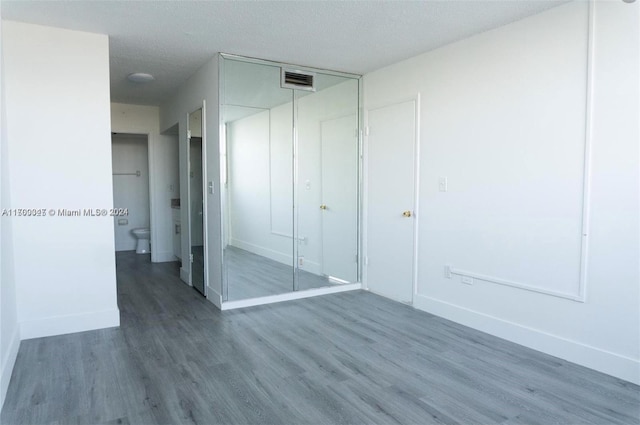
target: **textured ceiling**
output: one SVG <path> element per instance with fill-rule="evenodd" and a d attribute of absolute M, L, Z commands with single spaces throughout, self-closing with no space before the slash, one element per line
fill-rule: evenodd
<path fill-rule="evenodd" d="M 566 1 L 523 0 L 491 1 L 285 1 L 85 1 L 20 1 L 1 0 L 3 19 L 105 34 L 110 35 L 111 92 L 113 102 L 157 105 L 169 96 L 201 66 L 218 52 L 224 52 L 302 65 L 362 74 L 483 31 L 503 25 L 561 4 Z M 137 85 L 126 80 L 126 75 L 133 72 L 146 72 L 154 74 L 157 81 L 147 85 Z"/>

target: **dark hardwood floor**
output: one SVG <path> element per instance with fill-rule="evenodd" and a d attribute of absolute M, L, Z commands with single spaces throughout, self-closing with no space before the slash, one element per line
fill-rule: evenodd
<path fill-rule="evenodd" d="M 126 253 L 117 255 L 119 304 L 123 323 L 117 328 L 22 341 L 1 419 L 2 424 L 486 424 L 632 424 L 640 422 L 640 387 L 487 335 L 363 291 L 349 292 L 222 313 L 178 278 L 177 264 L 150 264 L 148 256 Z"/>

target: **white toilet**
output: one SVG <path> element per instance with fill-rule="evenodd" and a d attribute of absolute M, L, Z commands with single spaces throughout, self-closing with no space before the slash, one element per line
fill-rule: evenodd
<path fill-rule="evenodd" d="M 150 253 L 150 228 L 137 228 L 132 230 L 132 234 L 137 238 L 136 252 L 138 254 L 145 254 Z"/>

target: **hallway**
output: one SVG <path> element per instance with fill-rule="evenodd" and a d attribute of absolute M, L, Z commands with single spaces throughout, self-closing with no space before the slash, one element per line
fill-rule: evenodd
<path fill-rule="evenodd" d="M 388 423 L 507 424 L 589 423 L 636 424 L 640 413 L 640 387 L 487 335 L 363 291 L 343 293 L 222 313 L 179 279 L 176 263 L 150 264 L 148 256 L 117 253 L 118 293 L 122 324 L 119 328 L 22 341 L 1 420 L 2 424 L 288 424 Z"/>

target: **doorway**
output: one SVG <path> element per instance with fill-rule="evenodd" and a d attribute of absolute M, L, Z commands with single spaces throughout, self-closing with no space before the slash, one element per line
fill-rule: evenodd
<path fill-rule="evenodd" d="M 112 133 L 113 207 L 120 214 L 114 215 L 114 227 L 115 251 L 135 251 L 139 240 L 133 233 L 134 229 L 150 229 L 150 192 L 148 148 L 148 135 L 121 133 Z M 148 254 L 150 249 L 143 253 Z"/>

